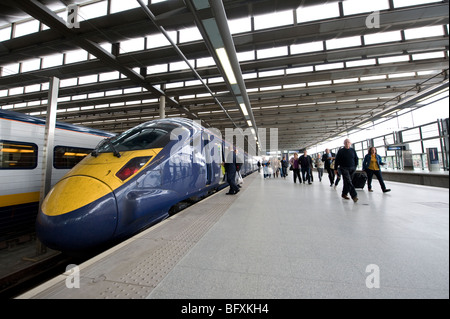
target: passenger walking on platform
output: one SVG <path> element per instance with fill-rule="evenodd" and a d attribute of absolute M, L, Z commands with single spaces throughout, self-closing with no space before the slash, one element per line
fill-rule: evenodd
<path fill-rule="evenodd" d="M 341 174 L 342 176 L 341 169 L 339 168 L 337 168 L 336 172 L 338 172 L 334 175 L 336 175 L 336 178 L 334 184 L 334 189 L 336 189 L 341 179 Z"/>
<path fill-rule="evenodd" d="M 363 169 L 367 175 L 368 191 L 373 193 L 372 186 L 372 179 L 374 174 L 376 176 L 380 184 L 383 193 L 390 192 L 391 190 L 386 188 L 381 172 L 381 166 L 385 164 L 377 153 L 376 147 L 370 147 L 364 159 L 363 164 Z"/>
<path fill-rule="evenodd" d="M 336 156 L 335 161 L 335 174 L 337 174 L 337 169 L 340 167 L 344 184 L 341 197 L 345 199 L 350 199 L 348 195 L 349 193 L 354 202 L 358 201 L 357 193 L 355 188 L 352 182 L 352 178 L 356 170 L 358 163 L 358 157 L 356 152 L 351 146 L 351 142 L 349 139 L 345 139 L 344 143 L 344 147 L 339 150 Z"/>
<path fill-rule="evenodd" d="M 325 152 L 322 157 L 322 161 L 324 162 L 324 166 L 327 171 L 330 182 L 330 187 L 333 186 L 334 182 L 335 175 L 334 172 L 334 168 L 330 168 L 332 167 L 330 166 L 332 162 L 335 158 L 335 154 L 333 153 L 327 148 L 325 151 Z"/>
<path fill-rule="evenodd" d="M 239 165 L 237 162 L 237 150 L 232 148 L 230 148 L 230 149 L 225 162 L 225 168 L 227 179 L 228 185 L 229 183 L 230 188 L 228 193 L 225 194 L 229 195 L 232 195 L 237 194 L 240 190 L 236 183 L 236 179 L 237 165 Z"/>
<path fill-rule="evenodd" d="M 278 179 L 279 173 L 279 166 L 280 166 L 278 158 L 274 157 L 272 161 L 271 160 L 272 165 L 273 175 L 274 179 L 276 176 Z"/>
<path fill-rule="evenodd" d="M 258 173 L 260 173 L 261 165 L 261 163 L 258 159 L 257 165 L 258 169 Z"/>
<path fill-rule="evenodd" d="M 282 176 L 285 180 L 287 176 L 288 175 L 287 171 L 288 169 L 289 163 L 287 159 L 287 155 L 286 157 L 285 155 L 281 161 L 281 178 Z"/>
<path fill-rule="evenodd" d="M 300 155 L 299 161 L 301 166 L 301 170 L 303 179 L 303 183 L 305 183 L 307 179 L 308 180 L 308 184 L 311 184 L 311 172 L 312 160 L 310 156 L 308 154 L 307 156 L 307 151 L 305 148 L 304 153 L 301 157 Z M 306 178 L 305 176 L 306 174 Z"/>
<path fill-rule="evenodd" d="M 293 170 L 292 169 L 293 173 L 294 177 L 293 176 L 294 182 L 295 184 L 298 177 L 299 183 L 302 183 L 302 180 L 300 176 L 300 165 L 298 155 L 298 153 L 294 153 L 294 157 L 290 159 L 290 165 L 292 166 Z"/>
<path fill-rule="evenodd" d="M 270 177 L 269 171 L 270 161 L 265 159 L 264 157 L 263 160 L 263 164 L 262 162 L 263 169 L 264 179 L 268 177 Z"/>
<path fill-rule="evenodd" d="M 321 153 L 317 154 L 317 158 L 315 160 L 315 165 L 318 173 L 318 177 L 320 182 L 322 181 L 323 172 L 324 170 L 324 163 L 321 158 Z"/>

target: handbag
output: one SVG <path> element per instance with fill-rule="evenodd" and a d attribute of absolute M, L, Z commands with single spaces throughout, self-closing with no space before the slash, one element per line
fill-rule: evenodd
<path fill-rule="evenodd" d="M 293 170 L 293 166 L 291 165 L 290 164 L 289 170 L 292 171 Z"/>
<path fill-rule="evenodd" d="M 335 160 L 332 160 L 331 164 L 330 162 L 330 167 L 331 169 L 335 169 Z"/>

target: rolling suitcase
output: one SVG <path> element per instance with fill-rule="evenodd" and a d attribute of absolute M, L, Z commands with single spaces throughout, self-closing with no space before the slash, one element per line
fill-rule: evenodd
<path fill-rule="evenodd" d="M 367 180 L 367 176 L 365 173 L 357 172 L 353 175 L 352 182 L 355 188 L 364 188 L 365 185 Z"/>

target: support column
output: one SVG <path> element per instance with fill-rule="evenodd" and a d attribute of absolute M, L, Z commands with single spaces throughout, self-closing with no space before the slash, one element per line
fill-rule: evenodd
<path fill-rule="evenodd" d="M 43 150 L 42 173 L 42 178 L 40 194 L 39 210 L 45 197 L 50 190 L 51 186 L 52 171 L 53 165 L 53 157 L 54 139 L 56 124 L 57 102 L 60 78 L 52 77 L 49 82 L 49 90 L 47 111 Z M 45 253 L 46 249 L 39 240 L 37 246 L 37 255 Z"/>
<path fill-rule="evenodd" d="M 159 111 L 160 119 L 164 119 L 166 117 L 165 112 L 166 100 L 166 96 L 162 95 L 160 97 L 160 102 Z M 165 88 L 165 85 L 162 85 L 161 88 L 164 92 Z"/>

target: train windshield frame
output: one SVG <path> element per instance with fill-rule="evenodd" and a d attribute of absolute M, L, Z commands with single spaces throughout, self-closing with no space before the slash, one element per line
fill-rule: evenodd
<path fill-rule="evenodd" d="M 122 152 L 158 148 L 164 148 L 170 141 L 170 134 L 172 130 L 178 127 L 177 125 L 168 123 L 145 123 L 112 138 L 103 140 L 96 149 L 98 153 Z"/>

